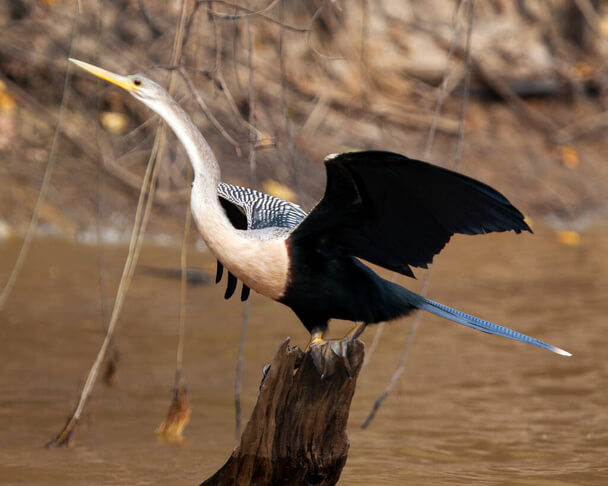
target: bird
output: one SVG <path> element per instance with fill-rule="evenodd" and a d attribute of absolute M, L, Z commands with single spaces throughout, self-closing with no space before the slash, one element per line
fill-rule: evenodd
<path fill-rule="evenodd" d="M 572 356 L 567 351 L 519 332 L 430 300 L 380 276 L 363 262 L 368 262 L 405 276 L 415 277 L 411 267 L 426 268 L 455 233 L 471 235 L 511 231 L 518 233 L 531 230 L 520 211 L 495 189 L 466 175 L 396 153 L 377 150 L 357 151 L 328 155 L 324 162 L 327 178 L 324 195 L 308 214 L 295 204 L 250 189 L 222 183 L 219 164 L 210 146 L 187 114 L 159 84 L 139 74 L 123 76 L 70 57 L 71 62 L 92 74 L 122 88 L 157 114 L 168 124 L 185 148 L 194 173 L 190 202 L 194 219 L 205 244 L 218 261 L 216 280 L 221 280 L 224 267 L 228 270 L 227 299 L 233 294 L 238 279 L 244 283 L 240 298 L 246 300 L 251 289 L 292 309 L 311 336 L 307 349 L 316 349 L 328 343 L 325 337 L 331 318 L 352 321 L 356 324 L 343 339 L 349 341 L 358 338 L 368 325 L 394 320 L 420 309 L 474 329 L 540 347 L 565 356 Z"/>

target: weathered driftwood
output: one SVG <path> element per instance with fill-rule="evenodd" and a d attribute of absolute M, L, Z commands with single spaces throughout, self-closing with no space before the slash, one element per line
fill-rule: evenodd
<path fill-rule="evenodd" d="M 331 350 L 331 343 L 304 354 L 298 347 L 290 347 L 288 338 L 280 347 L 270 367 L 262 381 L 257 402 L 250 419 L 241 437 L 241 441 L 224 466 L 210 478 L 203 482 L 201 486 L 295 485 L 302 486 L 308 485 L 327 486 L 336 484 L 347 458 L 349 442 L 345 431 L 357 377 L 363 361 L 364 347 L 360 341 L 333 343 L 335 349 L 341 344 L 347 358 L 343 359 Z M 323 377 L 313 362 L 314 353 L 323 353 L 326 366 Z"/>

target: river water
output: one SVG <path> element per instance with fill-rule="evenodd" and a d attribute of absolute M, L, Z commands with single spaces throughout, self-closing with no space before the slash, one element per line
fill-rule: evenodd
<path fill-rule="evenodd" d="M 361 373 L 349 421 L 350 452 L 340 485 L 608 485 L 608 229 L 600 228 L 583 233 L 580 244 L 571 247 L 557 241 L 553 233 L 539 228 L 534 236 L 509 234 L 455 238 L 437 261 L 431 277 L 430 298 L 548 341 L 575 354 L 569 359 L 544 350 L 476 332 L 429 315 L 425 316 L 408 356 L 405 374 L 367 431 L 359 427 L 389 379 L 405 340 L 411 318 L 387 326 L 371 362 Z M 134 279 L 115 336 L 121 355 L 114 386 L 98 384 L 83 416 L 73 448 L 48 450 L 42 448 L 60 429 L 73 405 L 102 338 L 102 297 L 109 309 L 127 251 L 123 246 L 104 247 L 100 256 L 96 247 L 49 239 L 35 241 L 13 294 L 0 314 L 0 484 L 99 485 L 122 484 L 198 484 L 222 465 L 236 444 L 233 403 L 235 368 L 243 308 L 237 297 L 224 302 L 223 285 L 189 288 L 184 369 L 192 411 L 183 446 L 174 446 L 158 441 L 153 434 L 169 407 L 174 370 L 180 281 L 139 270 Z M 270 360 L 285 337 L 304 347 L 308 334 L 287 308 L 254 294 L 245 358 L 243 402 L 245 421 L 254 405 L 262 367 Z M 179 250 L 146 246 L 141 255 L 142 266 L 179 267 Z M 0 243 L 0 282 L 5 282 L 20 242 L 11 240 Z M 214 273 L 214 261 L 207 254 L 190 251 L 190 264 Z M 418 280 L 399 278 L 413 290 L 420 290 L 422 271 Z M 334 335 L 343 334 L 349 326 L 339 322 L 331 326 Z M 370 327 L 362 337 L 369 345 L 376 329 Z"/>

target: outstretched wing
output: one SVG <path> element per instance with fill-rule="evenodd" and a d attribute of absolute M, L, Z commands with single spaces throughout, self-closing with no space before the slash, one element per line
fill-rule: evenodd
<path fill-rule="evenodd" d="M 520 212 L 501 194 L 485 184 L 458 173 L 394 153 L 378 151 L 366 151 L 340 154 L 326 158 L 327 185 L 324 197 L 291 235 L 291 240 L 303 243 L 329 246 L 408 276 L 413 276 L 410 266 L 425 268 L 455 233 L 476 234 L 513 230 L 518 233 L 524 230 L 531 231 Z"/>
<path fill-rule="evenodd" d="M 295 204 L 248 188 L 223 183 L 219 183 L 217 190 L 219 200 L 233 226 L 238 229 L 259 229 L 275 227 L 289 229 L 294 229 L 308 214 Z M 233 294 L 236 287 L 236 278 L 229 272 L 227 289 L 224 298 L 229 299 Z M 243 284 L 240 300 L 245 301 L 249 297 L 250 289 Z M 216 278 L 216 283 L 220 281 L 223 273 L 223 265 L 218 260 Z"/>

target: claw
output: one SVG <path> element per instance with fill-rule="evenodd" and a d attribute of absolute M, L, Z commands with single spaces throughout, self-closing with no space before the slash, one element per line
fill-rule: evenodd
<path fill-rule="evenodd" d="M 348 347 L 352 339 L 343 339 L 338 341 L 331 343 L 331 350 L 337 357 L 341 358 L 348 377 L 351 378 L 354 376 L 353 372 L 348 355 Z"/>
<path fill-rule="evenodd" d="M 349 331 L 342 339 L 343 340 L 352 341 L 356 339 L 362 334 L 365 329 L 368 323 L 362 322 L 355 324 Z"/>
<path fill-rule="evenodd" d="M 310 353 L 314 365 L 317 370 L 323 379 L 325 375 L 325 360 L 323 357 L 323 351 L 321 346 L 314 345 L 316 346 L 309 346 L 308 350 L 306 351 Z"/>

